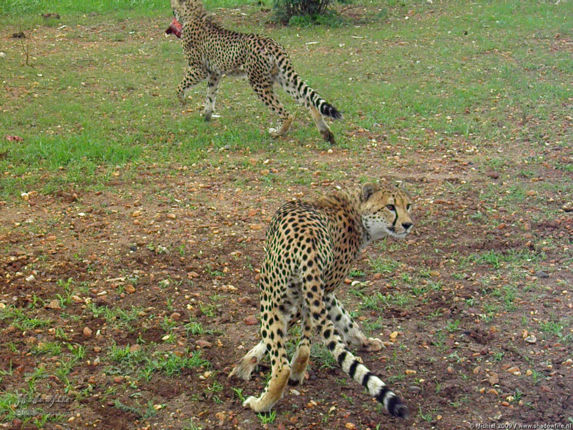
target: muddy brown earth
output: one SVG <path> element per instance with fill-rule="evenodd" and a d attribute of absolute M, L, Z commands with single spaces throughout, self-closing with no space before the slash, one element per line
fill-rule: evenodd
<path fill-rule="evenodd" d="M 196 173 L 175 165 L 170 170 L 142 169 L 131 183 L 119 181 L 102 192 L 62 192 L 47 196 L 32 194 L 26 202 L 3 204 L 1 284 L 2 320 L 2 391 L 20 396 L 6 425 L 31 427 L 26 413 L 40 409 L 53 420 L 44 424 L 50 428 L 372 428 L 465 428 L 482 423 L 569 423 L 572 407 L 570 254 L 571 216 L 563 210 L 552 218 L 538 217 L 546 208 L 527 200 L 510 212 L 480 196 L 483 186 L 498 181 L 460 158 L 437 161 L 420 152 L 409 155 L 426 161 L 419 166 L 385 172 L 381 180 L 405 180 L 415 197 L 416 229 L 405 242 L 388 240 L 365 250 L 339 294 L 372 336 L 380 337 L 387 346 L 381 352 L 361 354 L 365 362 L 403 397 L 413 414 L 405 423 L 383 415 L 381 408 L 319 350 L 314 353 L 306 384 L 289 391 L 278 405 L 272 424 L 242 408 L 240 397 L 261 392 L 269 369 L 265 366 L 248 382 L 226 379 L 231 367 L 257 340 L 257 277 L 266 224 L 283 199 L 312 196 L 334 189 L 335 183 L 317 181 L 305 186 L 287 185 L 288 163 L 252 158 L 247 171 L 198 169 Z M 372 145 L 359 154 L 339 149 L 328 151 L 310 150 L 309 175 L 318 161 L 342 170 L 350 158 L 353 167 L 343 184 L 357 182 L 356 175 L 381 176 L 366 160 L 390 154 L 391 149 Z M 562 195 L 531 196 L 557 208 L 565 203 Z M 540 167 L 540 181 L 559 179 L 560 172 Z M 246 175 L 248 186 L 235 187 L 236 175 Z M 187 359 L 187 364 L 168 366 L 172 357 Z M 55 395 L 66 401 L 49 405 Z M 73 361 L 78 347 L 85 352 Z M 46 346 L 60 344 L 59 352 Z M 471 181 L 473 187 L 457 187 Z M 38 395 L 45 403 L 33 403 Z"/>
<path fill-rule="evenodd" d="M 381 126 L 368 130 L 350 124 L 340 141 L 358 140 L 364 145 L 331 147 L 285 139 L 260 153 L 239 149 L 206 152 L 205 158 L 194 164 L 128 165 L 98 192 L 67 184 L 50 194 L 32 192 L 0 202 L 0 420 L 3 428 L 194 429 L 228 428 L 247 429 L 430 429 L 511 428 L 524 424 L 573 428 L 572 380 L 573 300 L 571 289 L 571 170 L 571 151 L 566 142 L 572 119 L 562 117 L 538 127 L 553 127 L 559 142 L 539 142 L 522 132 L 518 117 L 505 141 L 475 143 L 457 134 L 441 138 L 428 128 L 429 146 L 405 139 L 390 143 Z M 271 415 L 258 415 L 242 407 L 241 398 L 261 393 L 270 369 L 265 361 L 249 382 L 226 378 L 234 363 L 258 341 L 258 269 L 262 256 L 265 230 L 275 210 L 289 198 L 312 198 L 340 187 L 354 186 L 365 179 L 404 183 L 414 198 L 414 231 L 405 241 L 385 240 L 364 250 L 338 294 L 368 334 L 384 341 L 383 351 L 360 354 L 366 364 L 402 397 L 412 413 L 406 421 L 390 418 L 357 384 L 347 378 L 323 349 L 315 348 L 305 384 L 288 390 Z"/>

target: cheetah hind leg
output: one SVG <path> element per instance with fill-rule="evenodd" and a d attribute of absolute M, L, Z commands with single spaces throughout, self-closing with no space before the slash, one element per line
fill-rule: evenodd
<path fill-rule="evenodd" d="M 180 84 L 178 85 L 176 93 L 179 100 L 182 105 L 185 105 L 187 101 L 187 93 L 190 89 L 192 87 L 201 81 L 205 79 L 207 75 L 203 69 L 194 65 L 189 65 L 186 70 L 184 77 Z"/>
<path fill-rule="evenodd" d="M 334 136 L 327 124 L 325 122 L 321 114 L 316 107 L 310 105 L 310 109 L 312 117 L 315 123 L 324 140 L 331 144 L 335 144 Z"/>
<path fill-rule="evenodd" d="M 261 341 L 248 352 L 232 370 L 228 377 L 230 378 L 234 376 L 240 378 L 244 380 L 249 380 L 253 371 L 260 362 L 264 356 L 266 352 L 266 347 L 265 342 Z"/>
<path fill-rule="evenodd" d="M 278 130 L 274 128 L 269 128 L 269 134 L 270 134 L 272 138 L 277 138 L 286 134 L 290 128 L 291 125 L 295 117 L 291 115 L 287 115 L 285 119 L 283 119 L 281 124 Z"/>
<path fill-rule="evenodd" d="M 256 412 L 269 412 L 279 399 L 280 400 L 287 385 L 290 373 L 290 368 L 288 365 L 284 365 L 279 368 L 273 368 L 272 375 L 264 392 L 257 398 L 253 396 L 248 397 L 243 403 L 243 407 L 249 407 Z"/>
<path fill-rule="evenodd" d="M 281 121 L 281 124 L 278 130 L 274 128 L 269 128 L 269 133 L 271 137 L 276 138 L 285 135 L 289 129 L 294 119 L 284 108 L 274 93 L 272 80 L 267 79 L 267 76 L 263 76 L 256 70 L 247 71 L 247 72 L 251 86 L 259 98 L 274 114 L 278 114 Z"/>
<path fill-rule="evenodd" d="M 304 380 L 306 369 L 308 365 L 310 357 L 310 343 L 312 335 L 312 324 L 307 311 L 303 309 L 302 316 L 302 335 L 296 351 L 291 360 L 291 365 L 290 384 L 295 385 L 302 384 Z"/>
<path fill-rule="evenodd" d="M 269 323 L 268 314 L 263 314 L 262 318 L 261 331 L 262 342 L 269 345 L 269 352 L 271 359 L 272 370 L 271 377 L 266 386 L 262 394 L 258 397 L 251 396 L 243 402 L 243 406 L 252 408 L 255 412 L 268 412 L 283 395 L 289 379 L 290 373 L 290 368 L 285 347 L 285 336 L 288 326 L 288 315 L 286 315 L 279 309 L 271 309 L 271 321 Z M 268 300 L 261 300 L 261 307 L 269 309 L 273 307 Z"/>
<path fill-rule="evenodd" d="M 310 357 L 310 348 L 308 344 L 300 344 L 291 360 L 291 368 L 290 379 L 289 381 L 291 385 L 298 385 L 303 383 Z"/>
<path fill-rule="evenodd" d="M 216 73 L 212 73 L 208 75 L 207 89 L 207 93 L 203 112 L 204 120 L 208 122 L 211 120 L 215 106 L 218 87 L 221 77 L 221 75 Z"/>
<path fill-rule="evenodd" d="M 370 352 L 380 351 L 384 346 L 383 342 L 380 339 L 376 338 L 366 338 L 362 343 L 360 347 L 362 350 Z"/>

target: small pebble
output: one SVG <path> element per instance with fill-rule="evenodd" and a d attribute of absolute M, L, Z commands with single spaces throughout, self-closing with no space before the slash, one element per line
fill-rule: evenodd
<path fill-rule="evenodd" d="M 494 171 L 488 171 L 487 173 L 486 171 L 486 176 L 487 176 L 493 179 L 498 179 L 500 175 L 498 172 Z"/>
<path fill-rule="evenodd" d="M 59 310 L 61 308 L 60 304 L 58 300 L 54 299 L 55 300 L 51 300 L 45 307 L 49 309 Z"/>
<path fill-rule="evenodd" d="M 202 348 L 210 348 L 212 347 L 212 343 L 208 341 L 201 339 L 200 339 L 196 341 L 196 345 Z"/>

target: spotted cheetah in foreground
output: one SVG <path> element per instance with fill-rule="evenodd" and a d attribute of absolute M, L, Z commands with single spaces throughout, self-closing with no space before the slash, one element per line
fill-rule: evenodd
<path fill-rule="evenodd" d="M 339 111 L 320 97 L 314 90 L 304 83 L 294 70 L 286 52 L 280 45 L 271 39 L 255 34 L 245 34 L 225 29 L 208 18 L 200 0 L 171 0 L 171 4 L 177 23 L 182 25 L 182 36 L 183 48 L 187 63 L 187 69 L 184 77 L 177 89 L 177 94 L 183 104 L 186 99 L 186 90 L 207 78 L 208 85 L 203 118 L 210 121 L 215 107 L 216 93 L 222 75 L 247 75 L 250 85 L 258 96 L 271 111 L 279 116 L 280 124 L 279 129 L 269 128 L 272 137 L 282 136 L 287 132 L 294 118 L 284 109 L 274 92 L 273 86 L 276 82 L 299 103 L 308 108 L 317 127 L 324 139 L 334 144 L 334 137 L 330 129 L 323 119 L 323 115 L 336 119 L 343 117 Z M 173 32 L 171 26 L 166 32 Z"/>
<path fill-rule="evenodd" d="M 244 356 L 230 374 L 247 380 L 266 352 L 270 353 L 272 375 L 263 393 L 258 398 L 251 396 L 242 403 L 257 412 L 269 411 L 282 396 L 288 381 L 302 383 L 309 360 L 311 337 L 317 333 L 344 371 L 368 390 L 392 416 L 406 417 L 408 410 L 398 397 L 349 350 L 350 345 L 377 352 L 383 345 L 379 339 L 367 338 L 334 295 L 334 291 L 344 280 L 361 249 L 371 242 L 387 236 L 403 238 L 411 231 L 413 224 L 409 214 L 411 204 L 409 196 L 399 188 L 368 184 L 351 192 L 337 192 L 312 202 L 292 201 L 282 206 L 274 216 L 267 233 L 264 260 L 261 271 L 261 285 L 260 308 L 262 340 Z M 285 347 L 288 327 L 300 319 L 303 335 L 289 364 Z"/>

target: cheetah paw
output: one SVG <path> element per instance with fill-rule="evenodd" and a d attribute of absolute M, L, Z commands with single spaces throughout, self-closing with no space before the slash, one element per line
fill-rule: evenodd
<path fill-rule="evenodd" d="M 242 403 L 243 407 L 249 407 L 253 409 L 254 409 L 253 405 L 256 401 L 257 400 L 254 396 L 250 396 Z"/>
<path fill-rule="evenodd" d="M 364 342 L 363 343 L 361 348 L 366 351 L 372 352 L 381 350 L 384 346 L 383 342 L 379 339 L 375 338 L 369 338 Z"/>
<path fill-rule="evenodd" d="M 328 129 L 321 131 L 321 134 L 324 140 L 328 142 L 332 145 L 336 144 L 335 143 L 335 139 L 333 133 Z"/>
<path fill-rule="evenodd" d="M 289 385 L 294 386 L 302 385 L 305 379 L 306 373 L 307 372 L 302 372 L 301 374 L 297 375 L 291 373 L 289 379 Z"/>
<path fill-rule="evenodd" d="M 267 412 L 271 409 L 272 405 L 268 406 L 267 406 L 260 404 L 262 403 L 260 399 L 253 396 L 249 396 L 243 403 L 243 407 L 247 407 L 252 409 L 253 411 L 258 412 Z"/>

